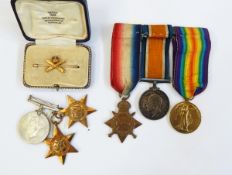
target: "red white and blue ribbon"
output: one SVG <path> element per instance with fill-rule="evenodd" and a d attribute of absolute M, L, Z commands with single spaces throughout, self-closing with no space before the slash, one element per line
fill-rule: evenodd
<path fill-rule="evenodd" d="M 134 89 L 137 84 L 139 80 L 139 70 L 140 48 L 140 41 L 141 25 L 121 24 L 117 23 L 114 27 L 112 39 L 111 66 L 111 84 L 114 89 L 122 95 L 128 96 L 133 89 Z"/>

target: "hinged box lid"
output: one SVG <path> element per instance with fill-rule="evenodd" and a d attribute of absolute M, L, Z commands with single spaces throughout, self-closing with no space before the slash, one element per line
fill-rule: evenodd
<path fill-rule="evenodd" d="M 82 42 L 90 40 L 90 26 L 88 10 L 87 4 L 86 0 L 33 0 L 11 0 L 11 4 L 15 14 L 17 20 L 23 34 L 26 39 L 30 41 L 51 39 L 58 38 L 65 38 L 69 39 L 76 40 L 76 42 Z"/>

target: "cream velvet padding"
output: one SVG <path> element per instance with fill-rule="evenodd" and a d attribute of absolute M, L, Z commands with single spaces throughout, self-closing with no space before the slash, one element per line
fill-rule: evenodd
<path fill-rule="evenodd" d="M 88 37 L 86 18 L 84 8 L 82 4 L 78 2 L 72 1 L 53 1 L 31 0 L 16 0 L 16 11 L 18 15 L 22 25 L 24 31 L 27 36 L 34 39 L 47 39 L 59 37 L 75 39 L 76 40 L 82 40 Z"/>
<path fill-rule="evenodd" d="M 24 67 L 24 81 L 25 85 L 32 87 L 53 87 L 57 85 L 61 88 L 84 88 L 88 86 L 89 80 L 89 69 L 91 54 L 89 48 L 82 45 L 71 46 L 58 46 L 46 45 L 48 46 L 42 45 L 31 45 L 26 48 Z M 49 72 L 46 72 L 46 69 L 49 65 L 46 60 L 51 60 L 53 56 L 58 56 L 62 61 L 66 62 L 60 66 L 65 69 L 65 73 L 61 73 L 57 68 Z M 72 66 L 77 66 L 77 64 L 79 68 L 72 68 Z M 37 67 L 33 65 L 40 65 Z"/>

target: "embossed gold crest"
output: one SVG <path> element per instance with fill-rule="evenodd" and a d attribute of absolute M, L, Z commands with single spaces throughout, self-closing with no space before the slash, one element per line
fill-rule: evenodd
<path fill-rule="evenodd" d="M 170 120 L 172 125 L 178 132 L 186 134 L 194 132 L 199 126 L 201 122 L 201 114 L 198 108 L 193 104 L 187 101 L 186 101 L 176 105 L 172 110 L 170 116 Z"/>
<path fill-rule="evenodd" d="M 46 61 L 48 65 L 46 68 L 46 72 L 49 72 L 56 69 L 62 73 L 65 73 L 65 71 L 64 67 L 61 66 L 65 63 L 65 61 L 61 61 L 61 59 L 57 56 L 53 56 L 51 60 L 46 60 Z"/>

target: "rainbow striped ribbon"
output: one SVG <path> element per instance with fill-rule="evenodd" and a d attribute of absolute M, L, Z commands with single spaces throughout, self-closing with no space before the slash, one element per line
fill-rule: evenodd
<path fill-rule="evenodd" d="M 195 96 L 199 94 L 206 89 L 208 82 L 208 66 L 209 56 L 211 48 L 211 44 L 210 37 L 208 30 L 204 28 L 195 28 L 179 27 L 175 27 L 175 39 L 173 40 L 174 58 L 174 71 L 173 84 L 174 88 L 178 91 L 178 93 L 186 99 L 191 99 Z"/>
<path fill-rule="evenodd" d="M 168 25 L 144 25 L 142 28 L 142 32 L 143 38 L 142 36 L 141 61 L 141 69 L 140 73 L 142 81 L 152 81 L 156 80 L 158 82 L 170 81 L 170 70 L 169 51 L 171 39 L 173 34 L 172 30 L 172 26 Z"/>
<path fill-rule="evenodd" d="M 125 24 L 117 23 L 114 27 L 112 39 L 111 63 L 111 84 L 114 89 L 122 95 L 129 95 L 129 94 L 134 88 L 137 84 L 139 80 L 139 63 L 140 45 L 140 41 L 141 25 L 137 25 Z"/>

